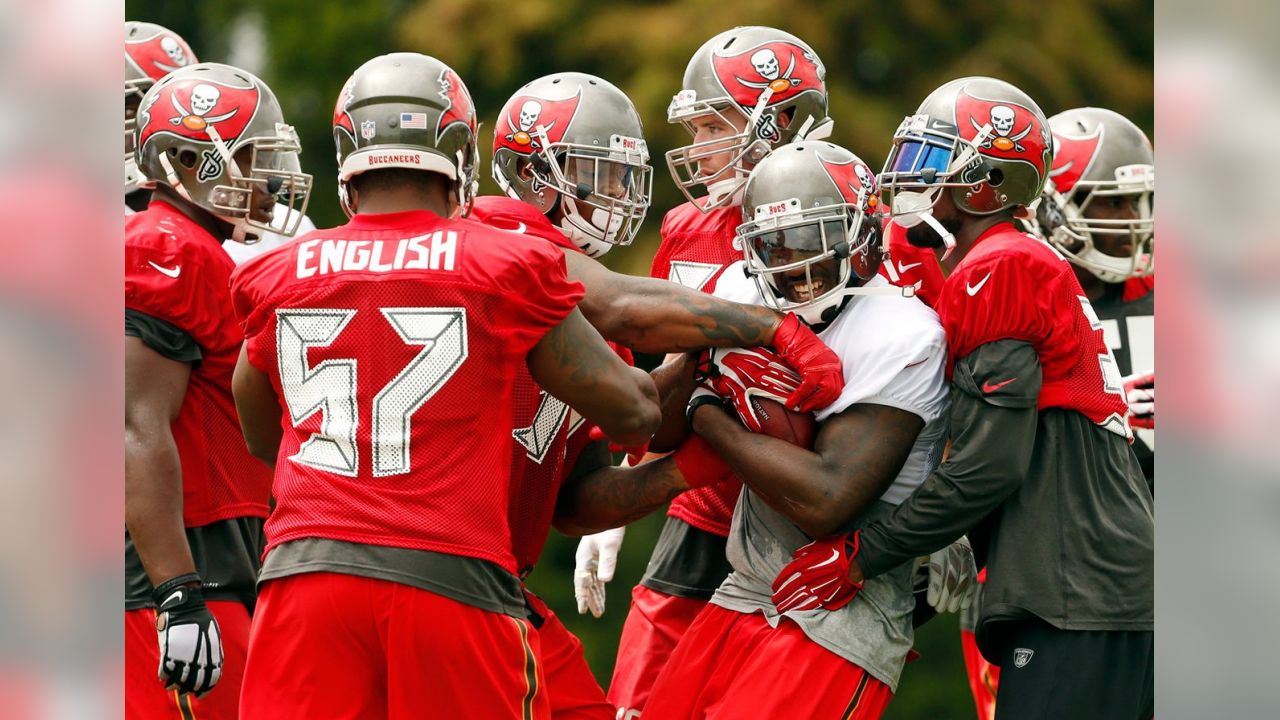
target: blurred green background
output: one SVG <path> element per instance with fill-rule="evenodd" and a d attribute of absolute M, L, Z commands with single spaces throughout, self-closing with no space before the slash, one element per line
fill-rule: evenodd
<path fill-rule="evenodd" d="M 998 76 L 1026 90 L 1048 114 L 1083 105 L 1106 106 L 1133 119 L 1150 134 L 1153 126 L 1153 9 L 1151 3 L 1125 0 L 1076 0 L 1069 2 L 902 0 L 893 4 L 853 0 L 805 2 L 689 0 L 683 2 L 551 0 L 504 2 L 497 0 L 276 0 L 270 3 L 228 0 L 217 3 L 181 3 L 170 0 L 125 0 L 126 19 L 160 23 L 185 37 L 202 60 L 235 64 L 261 76 L 276 93 L 304 143 L 303 165 L 317 180 L 308 213 L 321 228 L 344 221 L 334 192 L 336 171 L 330 125 L 335 98 L 347 76 L 365 60 L 388 51 L 419 51 L 449 63 L 468 84 L 482 121 L 483 194 L 499 192 L 487 172 L 494 119 L 504 101 L 524 83 L 551 72 L 574 70 L 600 75 L 627 91 L 641 113 L 656 170 L 652 213 L 633 246 L 613 251 L 605 261 L 616 270 L 644 275 L 657 247 L 661 215 L 684 199 L 666 174 L 662 153 L 687 141 L 684 129 L 665 123 L 665 110 L 690 56 L 708 37 L 735 25 L 769 25 L 792 32 L 810 44 L 825 63 L 834 129 L 832 141 L 849 148 L 874 167 L 881 166 L 895 127 L 935 86 L 955 77 L 973 74 Z M 610 585 L 609 610 L 600 621 L 575 614 L 571 580 L 575 541 L 554 536 L 530 584 L 582 639 L 597 677 L 607 684 L 631 587 L 638 581 L 663 519 L 656 515 L 630 527 L 616 580 Z M 973 718 L 953 618 L 945 615 L 923 628 L 917 641 L 924 658 L 908 668 L 886 718 L 897 720 Z"/>

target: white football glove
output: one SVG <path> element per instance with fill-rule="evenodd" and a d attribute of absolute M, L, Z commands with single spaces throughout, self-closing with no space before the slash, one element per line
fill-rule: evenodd
<path fill-rule="evenodd" d="M 926 598 L 929 605 L 940 613 L 947 612 L 954 613 L 971 605 L 978 589 L 977 570 L 971 547 L 967 538 L 962 536 L 957 541 L 931 554 L 926 564 L 929 574 Z"/>
<path fill-rule="evenodd" d="M 616 569 L 617 560 L 625 532 L 625 527 L 607 530 L 582 537 L 576 552 L 574 578 L 574 591 L 579 614 L 585 614 L 589 610 L 594 617 L 600 618 L 605 610 L 606 596 L 605 585 L 612 580 Z"/>

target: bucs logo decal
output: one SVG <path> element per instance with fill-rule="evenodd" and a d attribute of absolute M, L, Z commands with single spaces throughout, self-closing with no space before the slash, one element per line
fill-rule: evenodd
<path fill-rule="evenodd" d="M 495 150 L 501 147 L 525 155 L 544 149 L 543 143 L 555 144 L 561 140 L 577 111 L 581 98 L 581 89 L 574 96 L 563 100 L 552 100 L 528 96 L 517 96 L 511 99 L 499 117 L 495 131 Z"/>
<path fill-rule="evenodd" d="M 183 41 L 175 36 L 161 33 L 140 41 L 126 41 L 125 46 L 126 58 L 145 74 L 154 80 L 160 80 L 166 75 L 190 64 L 196 61 L 193 53 Z"/>
<path fill-rule="evenodd" d="M 1073 188 L 1091 164 L 1102 139 L 1103 128 L 1100 124 L 1091 135 L 1070 137 L 1054 134 L 1055 148 L 1053 159 L 1053 167 L 1049 173 L 1049 177 L 1060 192 L 1065 192 Z"/>
<path fill-rule="evenodd" d="M 169 133 L 200 142 L 212 142 L 211 129 L 226 145 L 231 145 L 243 132 L 255 116 L 261 99 L 259 90 L 256 86 L 237 87 L 191 78 L 187 78 L 174 82 L 158 85 L 139 109 L 139 145 L 144 149 L 150 138 L 158 134 Z M 223 157 L 213 150 L 204 152 L 199 173 L 200 181 L 221 175 Z"/>
<path fill-rule="evenodd" d="M 774 105 L 808 91 L 823 91 L 825 71 L 816 57 L 803 47 L 787 42 L 770 42 L 733 55 L 712 54 L 712 62 L 718 80 L 735 102 L 744 107 L 754 108 L 765 89 L 773 91 L 767 105 Z"/>
<path fill-rule="evenodd" d="M 828 162 L 819 155 L 819 159 L 831 180 L 835 183 L 845 201 L 849 204 L 860 206 L 860 202 L 871 208 L 877 205 L 875 181 L 874 176 L 868 167 L 858 161 L 851 161 L 843 163 Z M 863 190 L 864 197 L 860 201 L 859 194 Z"/>
<path fill-rule="evenodd" d="M 977 98 L 961 89 L 956 100 L 957 126 L 962 137 L 973 141 L 984 126 L 990 125 L 993 131 L 979 146 L 992 156 L 1005 159 L 1022 159 L 1039 166 L 1043 172 L 1047 168 L 1052 151 L 1048 129 L 1037 118 L 1035 112 L 1017 103 L 990 101 Z"/>
<path fill-rule="evenodd" d="M 339 129 L 345 132 L 350 141 L 355 145 L 355 130 L 353 121 L 349 113 L 349 109 L 353 96 L 350 79 L 339 94 L 334 111 L 333 125 L 335 129 Z"/>
<path fill-rule="evenodd" d="M 476 122 L 474 108 L 467 89 L 458 75 L 451 69 L 445 67 L 438 79 L 441 94 L 449 104 L 441 115 L 436 132 L 436 141 L 453 124 L 462 123 L 469 127 L 473 134 L 476 130 Z"/>

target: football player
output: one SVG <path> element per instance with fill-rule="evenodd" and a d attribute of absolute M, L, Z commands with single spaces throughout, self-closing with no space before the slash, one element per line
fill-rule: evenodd
<path fill-rule="evenodd" d="M 1154 488 L 1154 219 L 1152 211 L 1154 188 L 1154 157 L 1150 140 L 1132 121 L 1110 110 L 1086 107 L 1063 112 L 1048 119 L 1055 141 L 1054 163 L 1037 214 L 1038 231 L 1072 263 L 1078 280 L 1103 325 L 1105 338 L 1126 381 L 1126 392 L 1132 410 L 1131 423 L 1137 430 L 1134 448 L 1149 484 Z"/>
<path fill-rule="evenodd" d="M 297 171 L 298 142 L 271 90 L 252 74 L 229 66 L 207 63 L 180 68 L 146 90 L 138 107 L 135 142 L 138 169 L 156 188 L 149 207 L 125 219 L 126 613 L 126 714 L 130 717 L 236 717 L 271 483 L 270 471 L 244 449 L 232 400 L 232 375 L 243 336 L 227 311 L 231 302 L 228 284 L 234 265 L 221 246 L 226 238 L 239 239 L 268 228 L 289 235 L 295 226 L 273 222 L 271 210 L 279 193 L 306 194 L 312 178 Z"/>
<path fill-rule="evenodd" d="M 584 283 L 583 313 L 607 338 L 630 343 L 645 351 L 666 351 L 741 343 L 739 337 L 765 338 L 781 317 L 770 311 L 723 302 L 664 281 L 620 275 L 604 268 L 597 259 L 616 245 L 630 244 L 649 206 L 652 176 L 639 116 L 626 94 L 601 78 L 579 73 L 556 73 L 525 84 L 506 102 L 495 125 L 493 175 L 510 198 L 478 197 L 470 216 L 494 227 L 546 239 L 565 252 L 569 276 Z M 688 486 L 681 484 L 674 460 L 617 474 L 610 470 L 607 448 L 589 442 L 588 427 L 561 402 L 539 389 L 527 372 L 517 376 L 514 475 L 522 478 L 512 509 L 517 558 L 523 575 L 533 568 L 552 524 L 558 490 L 570 475 L 565 494 L 572 509 L 559 513 L 558 527 L 572 533 L 611 527 L 652 511 Z M 586 665 L 578 642 L 539 600 L 526 590 L 546 656 L 545 666 L 554 717 L 613 717 L 614 713 Z M 780 342 L 789 335 L 774 330 L 774 343 L 810 374 L 818 363 L 791 349 L 806 345 L 823 359 L 828 377 L 839 378 L 839 364 L 807 329 L 793 318 L 789 324 L 800 334 L 788 344 Z M 605 503 L 602 487 L 625 484 L 650 501 L 637 506 Z M 825 387 L 826 395 L 806 401 L 806 407 L 829 403 L 842 381 Z M 658 476 L 663 478 L 660 489 L 652 486 Z"/>
<path fill-rule="evenodd" d="M 774 603 L 771 583 L 796 550 L 813 540 L 885 517 L 928 477 L 942 453 L 948 392 L 944 377 L 946 346 L 937 313 L 878 275 L 881 258 L 881 222 L 872 171 L 851 152 L 826 142 L 805 141 L 769 155 L 753 171 L 745 187 L 738 237 L 747 259 L 723 272 L 714 294 L 800 314 L 841 357 L 848 381 L 838 401 L 815 414 L 819 424 L 812 450 L 756 431 L 761 422 L 744 398 L 761 392 L 738 384 L 741 351 L 712 351 L 711 389 L 697 391 L 688 407 L 690 424 L 746 485 L 737 500 L 726 548 L 731 571 L 680 640 L 654 684 L 642 715 L 660 718 L 823 717 L 878 719 L 889 701 L 912 643 L 912 562 L 904 562 L 867 586 L 868 602 L 820 607 L 808 597 Z"/>
<path fill-rule="evenodd" d="M 583 287 L 565 276 L 563 253 L 541 241 L 528 240 L 453 215 L 469 206 L 476 182 L 476 113 L 458 74 L 436 59 L 411 52 L 376 57 L 354 71 L 339 103 L 359 135 L 335 128 L 341 201 L 353 217 L 347 225 L 310 234 L 243 265 L 232 280 L 235 308 L 247 338 L 236 372 L 235 394 L 246 439 L 255 454 L 276 464 L 274 511 L 268 523 L 262 597 L 251 645 L 241 711 L 251 717 L 357 717 L 429 714 L 451 717 L 548 717 L 539 641 L 528 624 L 509 520 L 511 451 L 506 430 L 512 426 L 512 378 L 525 362 L 533 379 L 621 444 L 642 445 L 660 418 L 652 380 L 616 356 L 576 309 Z"/>
<path fill-rule="evenodd" d="M 977 647 L 1001 670 L 996 718 L 1149 718 L 1153 712 L 1153 500 L 1133 452 L 1121 377 L 1097 317 L 1069 262 L 1048 244 L 1013 227 L 1015 218 L 1027 219 L 1051 168 L 1052 148 L 1049 123 L 1032 99 L 1009 83 L 989 78 L 968 76 L 939 87 L 900 125 L 880 180 L 884 196 L 911 243 L 940 249 L 948 274 L 937 306 L 947 335 L 952 392 L 950 450 L 944 463 L 891 515 L 852 533 L 819 540 L 800 550 L 774 583 L 789 596 L 806 594 L 825 607 L 843 601 L 907 559 L 938 549 L 968 531 L 988 576 L 976 630 Z"/>
<path fill-rule="evenodd" d="M 691 143 L 667 153 L 667 167 L 688 201 L 667 213 L 661 227 L 662 242 L 653 260 L 650 276 L 710 294 L 725 268 L 742 257 L 733 232 L 741 221 L 741 192 L 751 168 L 775 148 L 804 137 L 819 138 L 830 132 L 823 63 L 808 45 L 791 34 L 769 27 L 738 27 L 719 34 L 702 44 L 688 63 L 681 88 L 668 107 L 668 122 L 681 124 L 691 133 Z M 624 714 L 642 711 L 648 691 L 678 638 L 730 571 L 723 551 L 738 488 L 729 482 L 682 494 L 669 508 L 669 516 L 641 584 L 634 589 L 608 697 Z M 603 613 L 604 584 L 611 579 L 624 530 L 617 528 L 583 538 L 578 549 L 574 584 L 580 612 Z M 747 346 L 761 344 L 744 338 L 730 345 Z"/>
<path fill-rule="evenodd" d="M 1134 449 L 1148 483 L 1154 493 L 1154 285 L 1153 150 L 1145 134 L 1129 120 L 1112 111 L 1099 108 L 1080 108 L 1056 114 L 1048 120 L 1054 139 L 1054 159 L 1031 230 L 1045 238 L 1073 263 L 1077 279 L 1103 325 L 1104 337 L 1125 380 L 1125 393 L 1131 409 L 1130 421 L 1135 430 Z M 961 615 L 962 648 L 980 720 L 993 718 L 1000 669 L 986 661 L 978 650 L 974 634 L 978 608 L 977 603 Z"/>
<path fill-rule="evenodd" d="M 151 197 L 151 182 L 141 172 L 134 157 L 134 136 L 140 102 L 147 89 L 170 72 L 197 62 L 194 54 L 186 42 L 177 34 L 157 24 L 128 21 L 125 26 L 125 215 L 145 209 Z M 289 241 L 293 237 L 263 229 L 255 235 L 247 235 L 245 241 L 224 244 L 224 248 L 237 265 L 271 248 Z M 292 205 L 302 203 L 303 198 L 297 198 L 288 203 L 277 203 L 273 211 L 275 224 L 283 226 L 291 221 L 291 213 L 297 212 Z M 316 226 L 302 213 L 295 234 L 313 231 Z"/>

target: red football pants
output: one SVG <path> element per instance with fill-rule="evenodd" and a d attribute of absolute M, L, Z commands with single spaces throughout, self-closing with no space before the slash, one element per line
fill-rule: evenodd
<path fill-rule="evenodd" d="M 549 718 L 537 638 L 527 621 L 479 609 L 430 592 L 394 582 L 335 573 L 316 572 L 267 581 L 261 590 L 251 636 L 240 710 L 246 720 L 296 718 L 357 719 L 376 718 L 436 718 L 489 720 Z"/>
<path fill-rule="evenodd" d="M 974 632 L 961 629 L 961 643 L 969 684 L 974 700 L 979 720 L 994 720 L 996 697 L 999 682 L 1000 668 L 989 663 L 978 650 Z"/>
<path fill-rule="evenodd" d="M 546 691 L 549 701 L 552 720 L 614 720 L 616 713 L 588 666 L 581 643 L 563 624 L 542 600 L 526 589 L 526 595 L 535 612 L 544 619 L 541 627 L 536 630 L 541 651 Z"/>
<path fill-rule="evenodd" d="M 125 714 L 127 718 L 182 720 L 190 718 L 207 719 L 238 718 L 238 706 L 250 634 L 250 617 L 244 605 L 233 601 L 207 601 L 207 606 L 218 623 L 224 655 L 224 665 L 219 683 L 200 699 L 191 694 L 179 695 L 176 690 L 165 690 L 157 675 L 160 661 L 155 609 L 125 611 Z"/>
<path fill-rule="evenodd" d="M 777 628 L 772 628 L 760 613 L 743 614 L 708 604 L 682 639 L 653 688 L 642 716 L 649 720 L 739 720 L 743 718 L 794 718 L 844 720 L 878 720 L 893 696 L 890 688 L 851 662 L 815 644 L 792 622 L 784 618 Z"/>
<path fill-rule="evenodd" d="M 668 662 L 671 654 L 698 614 L 708 603 L 704 600 L 676 597 L 637 584 L 633 591 L 631 605 L 620 636 L 616 664 L 607 695 L 608 701 L 618 709 L 618 720 L 632 720 L 640 715 L 656 679 Z"/>

